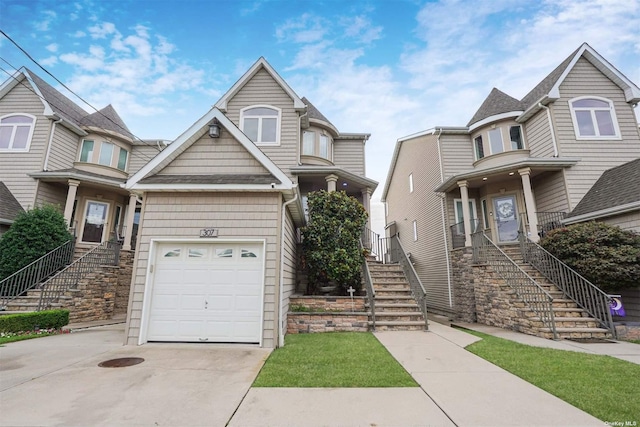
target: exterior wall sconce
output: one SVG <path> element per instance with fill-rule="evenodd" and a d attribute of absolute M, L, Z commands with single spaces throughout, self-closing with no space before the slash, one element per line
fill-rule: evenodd
<path fill-rule="evenodd" d="M 209 123 L 209 136 L 212 138 L 220 138 L 221 128 L 217 119 L 215 117 L 210 125 Z"/>

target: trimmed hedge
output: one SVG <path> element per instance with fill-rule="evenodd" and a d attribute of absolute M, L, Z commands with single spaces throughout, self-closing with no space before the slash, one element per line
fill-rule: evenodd
<path fill-rule="evenodd" d="M 32 331 L 38 329 L 59 329 L 69 323 L 69 310 L 49 310 L 37 312 L 21 314 L 4 315 L 0 315 L 0 332 L 19 332 Z"/>

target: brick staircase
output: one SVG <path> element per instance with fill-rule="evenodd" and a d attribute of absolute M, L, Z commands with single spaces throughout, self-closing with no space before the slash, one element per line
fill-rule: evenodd
<path fill-rule="evenodd" d="M 598 321 L 590 316 L 586 311 L 581 308 L 572 300 L 567 297 L 561 290 L 548 280 L 534 267 L 524 262 L 518 245 L 505 245 L 500 248 L 544 289 L 553 297 L 553 309 L 556 328 L 559 338 L 570 339 L 604 339 L 611 338 L 609 331 L 598 326 Z M 552 340 L 553 334 L 550 328 L 543 327 L 538 327 L 538 335 Z M 528 317 L 537 317 L 531 310 L 525 308 L 524 311 Z"/>
<path fill-rule="evenodd" d="M 375 301 L 375 326 L 377 331 L 404 330 L 425 330 L 425 320 L 418 305 L 412 295 L 409 284 L 400 265 L 396 264 L 384 264 L 369 258 L 367 262 L 373 283 L 373 287 L 376 294 Z M 373 321 L 369 321 L 370 327 Z"/>

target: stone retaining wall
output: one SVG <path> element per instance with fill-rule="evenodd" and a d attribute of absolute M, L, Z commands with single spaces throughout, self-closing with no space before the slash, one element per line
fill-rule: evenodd
<path fill-rule="evenodd" d="M 369 330 L 368 323 L 368 313 L 353 313 L 337 312 L 333 313 L 325 312 L 289 312 L 287 316 L 287 333 L 293 334 L 300 333 L 311 333 L 330 332 L 345 331 L 366 332 Z"/>
<path fill-rule="evenodd" d="M 353 300 L 349 297 L 303 296 L 295 296 L 290 298 L 290 309 L 299 306 L 304 307 L 310 311 L 290 311 L 287 315 L 287 333 L 311 333 L 345 331 L 365 332 L 369 330 L 368 323 L 369 316 L 365 308 L 366 297 L 354 297 Z"/>
<path fill-rule="evenodd" d="M 628 323 L 616 324 L 615 327 L 618 340 L 627 340 L 625 341 L 634 340 L 640 340 L 640 322 L 632 322 Z"/>
<path fill-rule="evenodd" d="M 134 251 L 128 251 L 120 250 L 120 256 L 117 286 L 115 292 L 115 300 L 114 315 L 122 314 L 126 314 L 128 306 L 130 289 L 132 278 L 133 264 L 135 253 Z"/>

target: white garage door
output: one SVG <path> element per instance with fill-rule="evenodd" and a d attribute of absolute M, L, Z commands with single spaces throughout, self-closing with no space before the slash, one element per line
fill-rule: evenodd
<path fill-rule="evenodd" d="M 228 342 L 259 343 L 261 331 L 262 287 L 264 274 L 263 263 L 263 245 L 259 243 L 235 243 L 160 243 L 157 248 L 152 278 L 153 282 L 147 341 L 212 342 Z"/>

